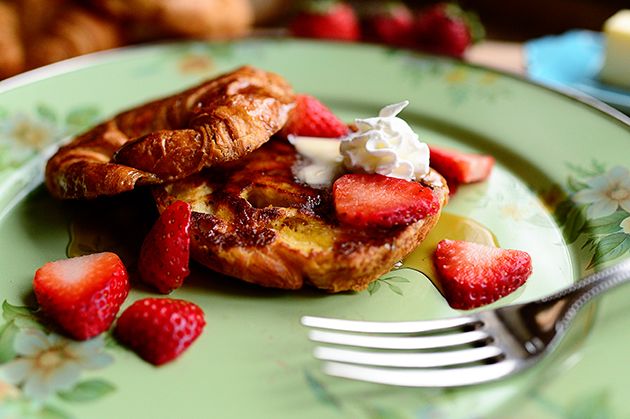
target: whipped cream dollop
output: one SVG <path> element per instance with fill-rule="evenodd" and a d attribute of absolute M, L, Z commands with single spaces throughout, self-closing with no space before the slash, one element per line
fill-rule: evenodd
<path fill-rule="evenodd" d="M 336 178 L 345 172 L 372 173 L 408 180 L 426 179 L 429 172 L 429 149 L 427 144 L 420 141 L 418 136 L 405 121 L 397 116 L 410 102 L 404 101 L 383 107 L 377 117 L 355 120 L 357 130 L 344 137 L 335 139 L 289 135 L 289 141 L 302 158 L 294 168 L 294 174 L 300 181 L 317 188 L 329 187 Z"/>
<path fill-rule="evenodd" d="M 351 172 L 375 173 L 387 176 L 408 180 L 419 180 L 429 173 L 429 149 L 427 144 L 419 141 L 419 137 L 405 121 L 397 116 L 410 102 L 404 101 L 386 106 L 380 110 L 378 117 L 354 120 L 358 131 L 352 133 L 341 139 L 340 148 L 344 166 Z"/>

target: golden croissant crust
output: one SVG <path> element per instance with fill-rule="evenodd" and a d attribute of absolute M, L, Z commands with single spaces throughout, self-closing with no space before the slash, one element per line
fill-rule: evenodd
<path fill-rule="evenodd" d="M 53 196 L 65 199 L 77 199 L 113 195 L 133 189 L 137 185 L 158 184 L 186 177 L 212 165 L 238 159 L 259 147 L 283 126 L 294 103 L 294 95 L 291 86 L 279 75 L 246 66 L 172 96 L 154 101 L 122 113 L 75 138 L 71 143 L 60 148 L 46 166 L 46 185 Z"/>

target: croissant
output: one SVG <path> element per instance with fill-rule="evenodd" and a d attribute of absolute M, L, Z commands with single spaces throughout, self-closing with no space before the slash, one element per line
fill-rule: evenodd
<path fill-rule="evenodd" d="M 60 148 L 47 164 L 45 174 L 47 187 L 53 196 L 64 199 L 79 199 L 113 195 L 131 190 L 138 185 L 158 184 L 184 178 L 209 166 L 238 159 L 262 145 L 283 126 L 294 103 L 294 95 L 291 86 L 278 75 L 246 66 L 172 96 L 154 101 L 122 113 L 75 138 L 72 142 Z"/>
<path fill-rule="evenodd" d="M 144 32 L 153 30 L 157 36 L 181 36 L 217 39 L 244 35 L 249 30 L 254 19 L 252 7 L 249 0 L 106 0 L 91 0 L 92 4 L 122 22 L 133 27 L 137 25 L 141 26 Z"/>
<path fill-rule="evenodd" d="M 23 47 L 20 41 L 20 30 L 18 16 L 16 9 L 12 4 L 0 2 L 0 80 L 7 77 L 14 75 L 24 70 L 25 64 L 25 55 Z"/>

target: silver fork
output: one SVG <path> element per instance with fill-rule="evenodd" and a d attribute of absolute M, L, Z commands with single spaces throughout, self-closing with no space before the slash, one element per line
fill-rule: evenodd
<path fill-rule="evenodd" d="M 594 297 L 618 285 L 630 281 L 630 259 L 588 276 L 571 286 L 540 300 L 478 312 L 454 318 L 424 321 L 382 322 L 357 321 L 308 316 L 302 317 L 301 324 L 317 329 L 309 331 L 309 339 L 328 346 L 316 346 L 313 356 L 324 361 L 324 371 L 329 375 L 383 384 L 414 387 L 451 387 L 471 385 L 500 379 L 526 369 L 555 349 L 579 310 Z"/>

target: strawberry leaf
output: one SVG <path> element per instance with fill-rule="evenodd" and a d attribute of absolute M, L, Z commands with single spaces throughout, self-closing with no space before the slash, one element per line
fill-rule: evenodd
<path fill-rule="evenodd" d="M 482 23 L 479 17 L 476 13 L 467 10 L 464 14 L 464 19 L 469 29 L 472 41 L 473 44 L 481 41 L 485 38 L 486 34 L 485 28 Z"/>

